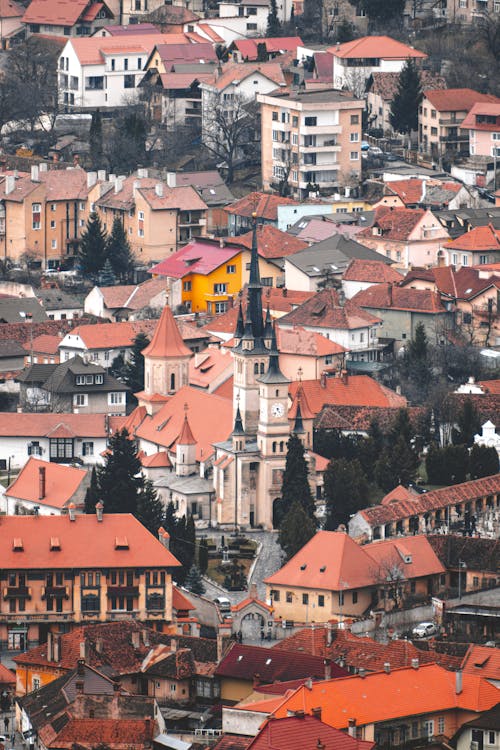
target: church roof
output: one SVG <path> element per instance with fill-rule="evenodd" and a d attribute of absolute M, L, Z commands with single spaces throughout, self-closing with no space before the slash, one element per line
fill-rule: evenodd
<path fill-rule="evenodd" d="M 185 415 L 183 424 L 181 432 L 177 440 L 177 445 L 195 445 L 196 443 L 189 424 L 187 413 Z"/>
<path fill-rule="evenodd" d="M 148 346 L 142 352 L 144 356 L 156 358 L 175 357 L 182 357 L 191 356 L 192 352 L 184 343 L 170 308 L 167 304 L 164 308 L 152 339 Z"/>

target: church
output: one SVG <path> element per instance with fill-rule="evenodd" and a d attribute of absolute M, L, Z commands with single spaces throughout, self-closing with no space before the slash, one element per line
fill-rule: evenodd
<path fill-rule="evenodd" d="M 289 380 L 280 369 L 276 337 L 269 310 L 264 316 L 255 224 L 254 226 L 245 317 L 240 306 L 233 346 L 234 369 L 232 402 L 215 394 L 203 393 L 189 385 L 188 364 L 191 354 L 183 342 L 170 308 L 164 309 L 151 343 L 144 351 L 145 367 L 145 390 L 137 394 L 139 406 L 130 418 L 139 447 L 146 459 L 156 451 L 166 452 L 169 464 L 151 477 L 164 503 L 172 500 L 179 515 L 192 512 L 199 526 L 218 526 L 228 528 L 273 527 L 273 502 L 280 497 L 283 473 L 286 461 L 287 443 L 291 433 L 297 434 L 307 449 L 312 447 L 313 414 L 300 387 L 290 405 Z M 310 452 L 311 482 L 316 482 L 315 456 Z"/>

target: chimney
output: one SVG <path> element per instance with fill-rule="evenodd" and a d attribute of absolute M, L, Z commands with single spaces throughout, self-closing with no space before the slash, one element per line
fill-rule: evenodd
<path fill-rule="evenodd" d="M 321 388 L 326 388 L 326 379 L 327 377 L 326 372 L 322 372 L 321 374 L 320 381 Z"/>
<path fill-rule="evenodd" d="M 308 690 L 312 690 L 313 684 L 312 678 L 309 677 L 305 682 L 304 685 Z"/>
<path fill-rule="evenodd" d="M 318 738 L 316 748 L 318 750 L 325 750 L 326 746 L 322 743 L 320 738 Z"/>
<path fill-rule="evenodd" d="M 38 499 L 41 500 L 45 498 L 46 494 L 46 467 L 39 467 L 39 494 Z"/>
<path fill-rule="evenodd" d="M 163 197 L 163 192 L 164 194 L 163 187 L 163 183 L 159 182 L 155 184 L 155 193 L 157 197 Z"/>
<path fill-rule="evenodd" d="M 331 660 L 325 657 L 324 662 L 324 679 L 326 680 L 330 680 L 332 675 L 331 672 Z"/>
<path fill-rule="evenodd" d="M 97 182 L 98 177 L 98 173 L 94 171 L 92 171 L 87 173 L 87 188 L 89 189 L 93 187 Z"/>
<path fill-rule="evenodd" d="M 52 660 L 53 662 L 53 635 L 51 631 L 50 630 L 47 634 L 47 661 L 51 662 Z"/>
<path fill-rule="evenodd" d="M 343 369 L 341 372 L 341 378 L 343 385 L 347 386 L 348 384 L 348 373 L 346 369 Z"/>
<path fill-rule="evenodd" d="M 175 638 L 171 638 L 170 643 L 170 651 L 173 653 L 177 652 L 178 644 L 177 639 Z"/>
<path fill-rule="evenodd" d="M 223 237 L 220 237 L 219 240 L 219 244 L 220 248 L 224 248 L 225 246 L 225 241 Z"/>
<path fill-rule="evenodd" d="M 39 167 L 36 165 L 32 165 L 31 168 L 31 181 L 34 182 L 39 182 Z"/>
<path fill-rule="evenodd" d="M 43 162 L 42 161 L 39 165 L 39 171 L 40 173 L 49 171 L 48 170 L 48 166 L 47 163 Z"/>
<path fill-rule="evenodd" d="M 392 283 L 389 283 L 388 286 L 388 306 L 391 307 L 393 306 L 393 292 Z"/>
<path fill-rule="evenodd" d="M 295 718 L 303 719 L 305 718 L 305 714 L 304 710 L 295 710 L 294 713 Z"/>
<path fill-rule="evenodd" d="M 282 296 L 286 298 L 288 293 L 288 289 L 285 287 L 283 287 L 282 290 Z"/>
<path fill-rule="evenodd" d="M 419 659 L 417 658 L 412 658 L 411 663 L 411 665 L 413 669 L 418 670 L 419 666 Z"/>
<path fill-rule="evenodd" d="M 260 675 L 259 673 L 255 673 L 253 676 L 253 684 L 252 686 L 255 691 L 261 683 Z"/>
<path fill-rule="evenodd" d="M 52 652 L 53 660 L 57 664 L 60 660 L 61 643 L 60 636 L 57 635 L 53 637 L 53 648 Z"/>
<path fill-rule="evenodd" d="M 149 642 L 149 634 L 148 630 L 144 629 L 142 631 L 142 636 L 143 642 L 146 647 L 149 647 L 150 643 Z"/>
<path fill-rule="evenodd" d="M 364 679 L 366 675 L 366 671 L 364 667 L 360 667 L 358 671 L 358 675 L 363 679 Z"/>
<path fill-rule="evenodd" d="M 348 733 L 352 738 L 356 738 L 356 719 L 351 717 L 348 721 Z"/>
<path fill-rule="evenodd" d="M 131 639 L 133 648 L 137 650 L 138 649 L 140 648 L 140 633 L 137 631 L 133 631 L 131 635 Z"/>
<path fill-rule="evenodd" d="M 455 674 L 455 691 L 457 695 L 461 694 L 462 693 L 463 685 L 463 675 L 461 670 L 457 670 Z"/>
<path fill-rule="evenodd" d="M 176 186 L 176 173 L 174 172 L 167 172 L 166 181 L 169 188 L 175 188 Z"/>
<path fill-rule="evenodd" d="M 318 707 L 314 707 L 311 709 L 311 713 L 313 717 L 321 721 L 322 713 L 322 707 L 320 706 Z"/>
<path fill-rule="evenodd" d="M 331 622 L 327 622 L 326 627 L 326 644 L 329 648 L 332 644 L 333 640 L 333 627 Z"/>
<path fill-rule="evenodd" d="M 86 656 L 86 645 L 85 641 L 81 641 L 83 642 L 80 642 L 79 647 L 80 660 L 85 660 Z"/>
<path fill-rule="evenodd" d="M 13 192 L 15 188 L 15 181 L 16 179 L 14 175 L 7 175 L 5 178 L 5 195 L 7 195 Z"/>
<path fill-rule="evenodd" d="M 162 526 L 158 530 L 158 537 L 160 542 L 168 549 L 169 549 L 169 545 L 170 535 L 165 530 Z"/>
<path fill-rule="evenodd" d="M 97 652 L 98 653 L 102 653 L 103 649 L 103 639 L 101 638 L 97 638 L 95 644 L 95 649 Z"/>
<path fill-rule="evenodd" d="M 74 522 L 76 518 L 75 505 L 75 504 L 71 502 L 68 507 L 68 513 L 70 522 Z"/>
<path fill-rule="evenodd" d="M 99 182 L 105 182 L 106 180 L 106 170 L 98 170 L 97 173 L 97 178 Z"/>
<path fill-rule="evenodd" d="M 137 171 L 137 176 L 141 179 L 148 178 L 148 170 L 145 168 L 138 168 Z"/>
<path fill-rule="evenodd" d="M 80 677 L 84 675 L 84 671 L 85 663 L 84 657 L 81 656 L 77 663 L 77 673 Z M 84 648 L 85 644 L 86 643 L 80 643 L 80 655 L 82 651 L 82 645 Z"/>
<path fill-rule="evenodd" d="M 98 522 L 102 522 L 103 518 L 103 512 L 104 506 L 101 500 L 96 504 L 95 508 L 97 520 Z"/>
<path fill-rule="evenodd" d="M 120 193 L 123 187 L 123 179 L 120 177 L 116 177 L 114 181 L 114 192 L 115 194 Z"/>
<path fill-rule="evenodd" d="M 389 662 L 385 662 L 384 665 L 384 671 L 388 674 L 390 674 L 390 664 Z"/>

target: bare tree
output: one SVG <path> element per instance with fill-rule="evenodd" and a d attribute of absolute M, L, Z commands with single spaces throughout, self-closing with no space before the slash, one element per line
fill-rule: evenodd
<path fill-rule="evenodd" d="M 238 162 L 243 162 L 257 158 L 258 154 L 258 140 L 257 133 L 259 120 L 257 103 L 244 97 L 239 93 L 234 94 L 230 100 L 225 100 L 223 94 L 206 91 L 203 115 L 203 144 L 217 160 L 222 168 L 226 169 L 226 182 L 231 183 L 234 179 L 234 172 Z"/>
<path fill-rule="evenodd" d="M 403 605 L 407 580 L 402 565 L 392 559 L 382 560 L 378 568 L 372 569 L 371 573 L 379 588 L 383 592 L 384 608 L 387 608 L 387 600 L 392 598 L 395 608 L 399 608 Z"/>

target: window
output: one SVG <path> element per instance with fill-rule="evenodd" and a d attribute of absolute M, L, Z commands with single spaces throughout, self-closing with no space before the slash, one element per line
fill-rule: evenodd
<path fill-rule="evenodd" d="M 353 152 L 350 152 L 350 160 L 353 161 L 359 160 L 359 152 L 355 151 L 351 151 Z"/>
<path fill-rule="evenodd" d="M 192 289 L 192 281 L 190 280 L 183 282 L 183 291 L 188 292 L 190 292 Z"/>
<path fill-rule="evenodd" d="M 228 265 L 227 264 L 226 270 L 227 274 L 235 274 L 236 272 L 236 265 L 232 264 Z"/>
<path fill-rule="evenodd" d="M 280 592 L 277 590 L 271 590 L 270 595 L 271 595 L 271 599 L 272 601 L 279 602 L 280 600 Z"/>
<path fill-rule="evenodd" d="M 480 265 L 487 264 L 488 260 L 488 256 L 484 255 L 480 255 L 479 258 L 479 263 Z"/>
<path fill-rule="evenodd" d="M 293 595 L 292 592 L 287 591 L 286 594 L 286 603 L 292 603 L 293 599 Z"/>
<path fill-rule="evenodd" d="M 53 203 L 51 205 L 51 211 L 54 212 L 56 211 L 57 207 L 57 205 Z"/>
<path fill-rule="evenodd" d="M 88 403 L 88 398 L 87 394 L 77 393 L 79 394 L 74 394 L 73 399 L 73 405 L 76 407 L 86 407 Z"/>
<path fill-rule="evenodd" d="M 135 88 L 135 75 L 133 74 L 128 74 L 124 76 L 124 88 L 130 89 L 131 88 Z"/>
<path fill-rule="evenodd" d="M 302 594 L 302 604 L 304 605 L 308 605 L 309 601 L 309 596 L 306 592 L 305 594 Z"/>
<path fill-rule="evenodd" d="M 438 734 L 443 735 L 445 730 L 445 721 L 444 716 L 440 716 L 442 717 L 438 717 Z"/>
<path fill-rule="evenodd" d="M 275 130 L 272 130 L 272 139 L 275 143 L 276 142 L 280 140 L 279 135 L 279 131 Z"/>
<path fill-rule="evenodd" d="M 358 132 L 354 132 L 350 134 L 350 141 L 353 142 L 358 142 L 359 140 L 359 134 Z"/>
<path fill-rule="evenodd" d="M 438 132 L 438 131 L 436 127 L 431 127 L 431 135 L 436 136 L 437 136 Z"/>
<path fill-rule="evenodd" d="M 462 258 L 462 265 L 464 266 L 468 266 L 468 257 L 467 255 L 463 255 Z"/>
<path fill-rule="evenodd" d="M 324 595 L 318 595 L 318 607 L 324 607 Z"/>
<path fill-rule="evenodd" d="M 293 133 L 292 136 L 292 145 L 297 146 L 298 144 L 298 135 L 297 133 Z"/>
<path fill-rule="evenodd" d="M 104 76 L 92 76 L 85 78 L 85 90 L 104 90 Z"/>
<path fill-rule="evenodd" d="M 412 580 L 410 583 L 410 592 L 411 594 L 415 594 L 416 592 L 416 581 Z"/>
<path fill-rule="evenodd" d="M 138 70 L 142 70 L 142 58 L 139 57 L 137 61 L 137 66 Z"/>
<path fill-rule="evenodd" d="M 84 441 L 82 444 L 82 455 L 85 456 L 90 456 L 94 455 L 94 442 L 92 441 Z"/>
<path fill-rule="evenodd" d="M 42 450 L 40 446 L 39 441 L 32 441 L 28 446 L 28 455 L 36 455 L 41 456 L 42 454 Z"/>
<path fill-rule="evenodd" d="M 353 591 L 352 594 L 352 604 L 356 604 L 358 601 L 358 593 L 357 591 Z"/>
<path fill-rule="evenodd" d="M 479 577 L 474 576 L 473 579 L 473 586 L 474 588 L 478 588 L 479 586 Z"/>
<path fill-rule="evenodd" d="M 122 392 L 112 392 L 108 394 L 108 404 L 111 405 L 120 405 L 124 403 L 125 398 L 125 394 Z"/>
<path fill-rule="evenodd" d="M 35 230 L 39 230 L 41 227 L 41 203 L 32 203 L 32 228 Z"/>
<path fill-rule="evenodd" d="M 455 253 L 453 253 L 452 256 L 452 264 L 456 266 L 458 263 L 458 255 Z"/>
<path fill-rule="evenodd" d="M 111 71 L 115 71 L 116 67 L 116 64 L 115 59 L 112 58 L 110 61 Z"/>
<path fill-rule="evenodd" d="M 338 600 L 339 606 L 343 606 L 344 604 L 344 592 L 342 591 L 341 590 L 338 594 Z"/>
<path fill-rule="evenodd" d="M 69 438 L 51 438 L 49 450 L 51 459 L 58 460 L 71 459 L 74 457 L 73 450 L 73 439 Z"/>
<path fill-rule="evenodd" d="M 437 113 L 435 109 L 431 109 L 430 113 L 431 115 L 431 119 L 436 119 L 437 115 Z"/>
<path fill-rule="evenodd" d="M 247 30 L 250 31 L 254 31 L 258 28 L 256 23 L 247 23 Z"/>
<path fill-rule="evenodd" d="M 273 277 L 263 277 L 262 276 L 261 281 L 262 286 L 272 287 L 273 285 Z"/>
<path fill-rule="evenodd" d="M 57 249 L 57 241 L 58 240 L 55 239 L 51 240 L 51 249 Z"/>
<path fill-rule="evenodd" d="M 316 126 L 317 124 L 317 117 L 308 116 L 310 117 L 305 117 L 304 122 L 305 126 L 307 127 Z"/>
<path fill-rule="evenodd" d="M 496 732 L 494 731 L 488 731 L 488 739 L 487 744 L 492 745 L 496 745 Z M 500 7 L 499 10 L 494 12 L 500 12 Z"/>
<path fill-rule="evenodd" d="M 214 310 L 216 314 L 227 312 L 228 306 L 227 307 L 227 302 L 216 302 L 214 306 L 215 310 Z"/>
<path fill-rule="evenodd" d="M 350 118 L 350 123 L 351 125 L 355 125 L 359 124 L 359 115 L 357 114 L 355 115 L 351 115 Z"/>
<path fill-rule="evenodd" d="M 38 677 L 33 677 L 32 680 L 32 690 L 35 691 L 39 689 L 41 685 L 40 678 Z"/>
<path fill-rule="evenodd" d="M 226 294 L 227 292 L 227 283 L 215 283 L 213 286 L 213 291 L 214 295 Z"/>
<path fill-rule="evenodd" d="M 51 220 L 50 223 L 50 227 L 51 229 L 55 229 L 56 228 L 56 224 L 55 220 Z"/>

